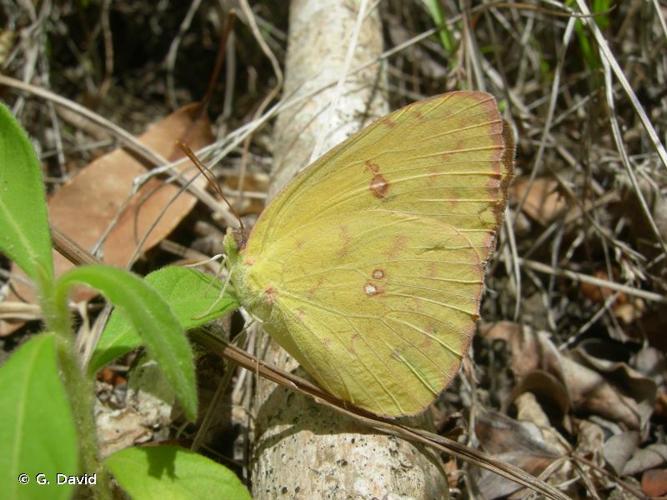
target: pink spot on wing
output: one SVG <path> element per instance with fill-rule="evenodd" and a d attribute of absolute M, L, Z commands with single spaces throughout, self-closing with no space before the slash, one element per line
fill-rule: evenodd
<path fill-rule="evenodd" d="M 370 297 L 375 296 L 381 294 L 384 290 L 380 287 L 370 282 L 366 282 L 364 285 L 363 289 L 365 294 Z"/>
<path fill-rule="evenodd" d="M 380 166 L 376 163 L 370 160 L 365 160 L 364 165 L 365 169 L 373 175 L 369 185 L 369 189 L 375 198 L 385 198 L 388 193 L 390 185 L 389 181 L 380 172 Z"/>
<path fill-rule="evenodd" d="M 379 172 L 379 164 L 375 163 L 370 160 L 366 160 L 364 164 L 365 168 L 369 171 L 374 174 Z"/>
<path fill-rule="evenodd" d="M 389 117 L 388 116 L 384 118 L 381 121 L 382 124 L 389 128 L 392 128 L 396 126 L 396 122 Z"/>
<path fill-rule="evenodd" d="M 269 285 L 264 291 L 264 293 L 265 299 L 268 304 L 274 304 L 276 300 L 278 295 L 277 291 L 273 286 Z"/>
<path fill-rule="evenodd" d="M 378 173 L 379 174 L 375 174 L 370 183 L 369 187 L 373 195 L 377 198 L 385 198 L 389 191 L 389 184 L 386 179 L 383 175 Z"/>

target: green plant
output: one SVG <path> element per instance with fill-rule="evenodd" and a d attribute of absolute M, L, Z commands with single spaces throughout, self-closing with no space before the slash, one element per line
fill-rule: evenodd
<path fill-rule="evenodd" d="M 0 104 L 0 250 L 17 264 L 36 284 L 46 330 L 25 342 L 0 369 L 0 475 L 0 498 L 70 498 L 77 484 L 88 485 L 94 498 L 111 498 L 109 471 L 134 498 L 154 498 L 156 488 L 170 491 L 173 498 L 186 491 L 191 498 L 209 496 L 215 488 L 235 498 L 250 498 L 247 490 L 232 473 L 222 466 L 194 453 L 175 447 L 122 450 L 102 461 L 99 457 L 93 413 L 95 372 L 107 362 L 141 344 L 158 364 L 189 419 L 194 420 L 198 412 L 193 354 L 184 331 L 226 313 L 239 305 L 231 295 L 221 296 L 221 284 L 193 269 L 165 268 L 143 279 L 129 272 L 103 265 L 77 267 L 56 279 L 54 275 L 51 244 L 41 169 L 28 138 L 6 107 Z M 76 350 L 66 298 L 72 286 L 80 282 L 98 290 L 117 307 L 88 368 L 84 368 Z M 193 319 L 192 310 L 203 312 Z"/>
<path fill-rule="evenodd" d="M 592 73 L 592 87 L 597 88 L 603 85 L 603 81 L 599 74 L 602 66 L 596 44 L 590 34 L 590 32 L 581 20 L 577 20 L 575 26 L 575 31 L 581 52 L 583 60 L 588 71 Z M 591 7 L 593 15 L 593 20 L 599 27 L 603 31 L 607 29 L 609 25 L 609 17 L 607 14 L 611 7 L 611 0 L 593 0 Z M 565 5 L 572 6 L 575 4 L 575 0 L 569 0 Z"/>
<path fill-rule="evenodd" d="M 456 44 L 455 40 L 446 23 L 444 10 L 438 0 L 422 0 L 438 30 L 438 38 L 444 50 L 446 57 L 450 58 L 455 56 Z"/>

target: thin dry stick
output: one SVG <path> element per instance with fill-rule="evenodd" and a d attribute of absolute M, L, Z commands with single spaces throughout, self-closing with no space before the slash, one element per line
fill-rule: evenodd
<path fill-rule="evenodd" d="M 601 467 L 592 461 L 575 453 L 573 456 L 574 461 L 586 465 L 601 475 L 606 477 L 612 480 L 628 492 L 638 498 L 645 499 L 648 497 L 640 490 L 623 480 L 615 474 L 613 474 Z"/>
<path fill-rule="evenodd" d="M 545 122 L 539 144 L 528 181 L 527 187 L 516 208 L 519 213 L 524 205 L 542 163 L 544 151 L 547 143 L 547 139 L 550 135 L 551 126 L 554 116 L 559 92 L 560 80 L 567 52 L 569 46 L 576 22 L 574 18 L 570 18 L 565 30 L 561 49 L 554 74 Z"/>
<path fill-rule="evenodd" d="M 236 11 L 232 8 L 226 15 L 222 32 L 220 36 L 218 49 L 214 66 L 209 79 L 206 92 L 201 102 L 200 115 L 206 111 L 215 91 L 216 83 L 219 78 L 227 58 L 227 48 L 232 36 L 236 20 Z M 227 77 L 225 88 L 229 86 L 230 81 Z"/>
<path fill-rule="evenodd" d="M 663 35 L 667 40 L 667 25 L 663 16 L 662 11 L 662 7 L 659 5 L 658 0 L 652 0 L 652 4 L 654 8 L 656 13 L 656 17 L 658 18 L 663 34 Z"/>
<path fill-rule="evenodd" d="M 44 88 L 25 83 L 10 77 L 4 75 L 0 75 L 0 84 L 27 92 L 31 94 L 56 103 L 86 118 L 95 124 L 107 130 L 118 139 L 133 152 L 152 164 L 162 164 L 167 163 L 167 160 L 140 142 L 133 136 L 124 130 L 108 120 L 71 100 L 62 97 Z"/>
<path fill-rule="evenodd" d="M 167 77 L 167 96 L 169 104 L 173 109 L 178 108 L 175 90 L 174 69 L 180 44 L 185 34 L 189 29 L 193 19 L 201 4 L 201 0 L 193 0 L 188 10 L 179 27 L 179 31 L 174 38 L 169 48 L 167 56 L 164 64 L 166 69 Z"/>
<path fill-rule="evenodd" d="M 109 17 L 109 13 L 111 4 L 111 0 L 104 0 L 101 10 L 100 21 L 102 31 L 104 47 L 104 53 L 105 71 L 103 80 L 99 88 L 98 93 L 98 98 L 104 98 L 108 92 L 111 85 L 114 66 L 114 55 L 112 34 Z"/>
<path fill-rule="evenodd" d="M 613 94 L 613 85 L 609 63 L 605 58 L 601 57 L 602 63 L 604 68 L 605 94 L 609 111 L 609 118 L 615 143 L 623 165 L 626 171 L 645 217 L 651 228 L 657 241 L 662 248 L 663 252 L 667 253 L 667 247 L 664 241 L 641 190 L 624 145 L 622 135 L 616 114 L 615 105 Z"/>
<path fill-rule="evenodd" d="M 326 83 L 302 95 L 292 97 L 298 92 L 298 88 L 290 95 L 285 97 L 273 106 L 263 115 L 257 119 L 239 128 L 228 136 L 224 141 L 218 142 L 197 151 L 197 155 L 202 158 L 207 158 L 209 154 L 213 157 L 207 160 L 212 164 L 217 164 L 223 159 L 249 135 L 253 133 L 258 128 L 281 112 L 299 105 L 313 96 L 329 88 L 337 83 L 338 79 Z M 437 27 L 418 35 L 395 47 L 385 52 L 379 57 L 355 67 L 349 74 L 353 75 L 388 58 L 412 45 L 416 44 L 437 32 Z"/>
<path fill-rule="evenodd" d="M 587 275 L 564 269 L 557 269 L 545 264 L 535 261 L 525 259 L 521 258 L 520 261 L 522 265 L 541 273 L 565 277 L 579 282 L 588 283 L 600 287 L 604 287 L 648 300 L 660 303 L 667 303 L 667 297 L 657 293 L 645 291 L 640 289 Z"/>

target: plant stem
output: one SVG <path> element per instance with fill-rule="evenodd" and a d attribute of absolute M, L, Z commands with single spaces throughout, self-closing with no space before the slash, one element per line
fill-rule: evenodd
<path fill-rule="evenodd" d="M 56 338 L 57 354 L 62 380 L 69 398 L 78 435 L 79 449 L 82 470 L 86 473 L 97 473 L 97 487 L 92 492 L 95 498 L 106 500 L 111 498 L 111 492 L 107 473 L 99 459 L 98 452 L 96 426 L 94 416 L 94 385 L 80 365 L 79 360 L 72 337 L 72 331 L 67 304 L 67 296 L 59 297 L 54 287 L 47 284 L 41 290 L 50 290 L 51 294 L 43 294 L 41 302 L 47 329 L 55 334 Z"/>

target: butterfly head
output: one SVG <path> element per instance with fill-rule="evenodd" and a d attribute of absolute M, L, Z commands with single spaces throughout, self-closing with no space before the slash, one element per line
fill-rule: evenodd
<path fill-rule="evenodd" d="M 229 227 L 223 241 L 224 250 L 227 257 L 225 264 L 230 274 L 230 278 L 241 304 L 261 318 L 269 314 L 277 293 L 273 287 L 269 286 L 263 288 L 258 284 L 254 271 L 253 260 L 242 254 L 246 243 L 244 232 Z"/>

